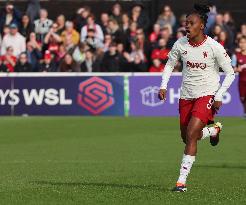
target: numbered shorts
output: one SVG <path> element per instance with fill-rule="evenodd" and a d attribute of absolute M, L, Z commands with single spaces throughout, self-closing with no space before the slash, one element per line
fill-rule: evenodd
<path fill-rule="evenodd" d="M 246 81 L 239 81 L 239 90 L 240 98 L 244 100 L 245 100 L 246 96 Z"/>
<path fill-rule="evenodd" d="M 206 124 L 210 124 L 214 123 L 214 118 L 215 112 L 213 108 L 212 110 L 212 106 L 214 102 L 214 96 L 210 95 L 212 96 L 206 96 L 191 100 L 180 99 L 179 102 L 180 123 L 180 125 L 187 126 L 188 126 L 190 120 L 192 116 L 195 117 L 199 118 L 202 122 Z"/>

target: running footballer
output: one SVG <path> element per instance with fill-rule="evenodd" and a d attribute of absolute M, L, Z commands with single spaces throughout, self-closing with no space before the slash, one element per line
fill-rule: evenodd
<path fill-rule="evenodd" d="M 222 124 L 218 122 L 211 127 L 205 127 L 214 122 L 214 116 L 219 110 L 222 104 L 222 99 L 223 95 L 230 86 L 235 78 L 234 70 L 231 65 L 231 60 L 221 44 L 204 34 L 204 30 L 207 22 L 209 9 L 206 5 L 194 5 L 195 10 L 188 15 L 186 21 L 186 36 L 176 41 L 169 54 L 169 59 L 165 67 L 162 77 L 162 81 L 159 93 L 159 97 L 162 101 L 166 99 L 167 85 L 175 65 L 181 59 L 183 65 L 183 69 L 182 73 L 183 79 L 181 87 L 181 94 L 179 102 L 180 124 L 181 136 L 185 144 L 185 148 L 180 170 L 180 175 L 174 188 L 173 191 L 179 192 L 183 192 L 187 191 L 186 180 L 194 162 L 197 152 L 197 142 L 202 139 L 210 138 L 210 143 L 214 146 L 218 144 L 219 140 L 219 134 L 222 128 Z M 219 68 L 222 68 L 225 74 L 225 78 L 221 86 L 220 81 Z"/>

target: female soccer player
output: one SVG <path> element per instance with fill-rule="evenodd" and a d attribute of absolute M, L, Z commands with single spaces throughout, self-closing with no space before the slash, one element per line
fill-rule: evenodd
<path fill-rule="evenodd" d="M 186 25 L 186 29 L 187 35 L 177 40 L 169 54 L 169 59 L 165 67 L 162 78 L 162 81 L 159 93 L 159 97 L 162 101 L 166 99 L 167 85 L 174 67 L 180 58 L 183 63 L 183 80 L 181 88 L 181 95 L 179 103 L 181 137 L 186 145 L 185 148 L 180 170 L 180 174 L 176 186 L 172 191 L 183 192 L 187 191 L 186 184 L 187 175 L 189 174 L 197 152 L 197 144 L 198 140 L 210 137 L 210 143 L 214 146 L 218 144 L 219 138 L 219 132 L 221 131 L 222 127 L 221 123 L 217 123 L 212 127 L 209 128 L 205 125 L 213 123 L 214 114 L 218 112 L 222 104 L 222 99 L 223 95 L 230 86 L 235 78 L 234 70 L 231 65 L 231 60 L 222 45 L 204 34 L 204 30 L 207 22 L 209 9 L 207 6 L 199 5 L 194 5 L 195 10 L 187 16 Z M 226 74 L 226 76 L 221 86 L 219 82 L 220 81 L 219 70 L 220 66 Z"/>
<path fill-rule="evenodd" d="M 244 109 L 244 117 L 246 120 L 246 36 L 242 36 L 239 40 L 239 47 L 241 51 L 237 53 L 236 54 L 237 66 L 235 69 L 236 72 L 239 72 L 239 89 L 240 99 L 243 105 Z"/>

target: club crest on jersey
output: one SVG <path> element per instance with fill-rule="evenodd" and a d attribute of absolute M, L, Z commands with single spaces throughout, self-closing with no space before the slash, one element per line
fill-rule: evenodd
<path fill-rule="evenodd" d="M 194 68 L 199 69 L 199 68 L 203 70 L 207 67 L 206 63 L 201 63 L 197 62 L 199 63 L 196 62 L 196 63 L 188 61 L 187 62 L 187 68 Z"/>
<path fill-rule="evenodd" d="M 203 53 L 203 57 L 206 58 L 208 57 L 208 54 L 205 50 Z"/>

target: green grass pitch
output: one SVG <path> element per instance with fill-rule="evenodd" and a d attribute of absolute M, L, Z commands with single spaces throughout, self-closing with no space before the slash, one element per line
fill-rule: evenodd
<path fill-rule="evenodd" d="M 198 155 L 188 180 L 188 193 L 173 193 L 169 191 L 174 186 L 178 175 L 181 158 L 184 146 L 181 141 L 179 135 L 178 118 L 139 118 L 85 117 L 43 117 L 9 118 L 0 118 L 0 204 L 6 205 L 11 204 L 25 205 L 32 204 L 38 205 L 93 204 L 117 205 L 136 204 L 197 204 L 201 205 L 210 204 L 246 204 L 246 121 L 238 118 L 220 118 L 224 125 L 220 144 L 216 147 L 211 147 L 208 140 L 199 142 Z"/>

